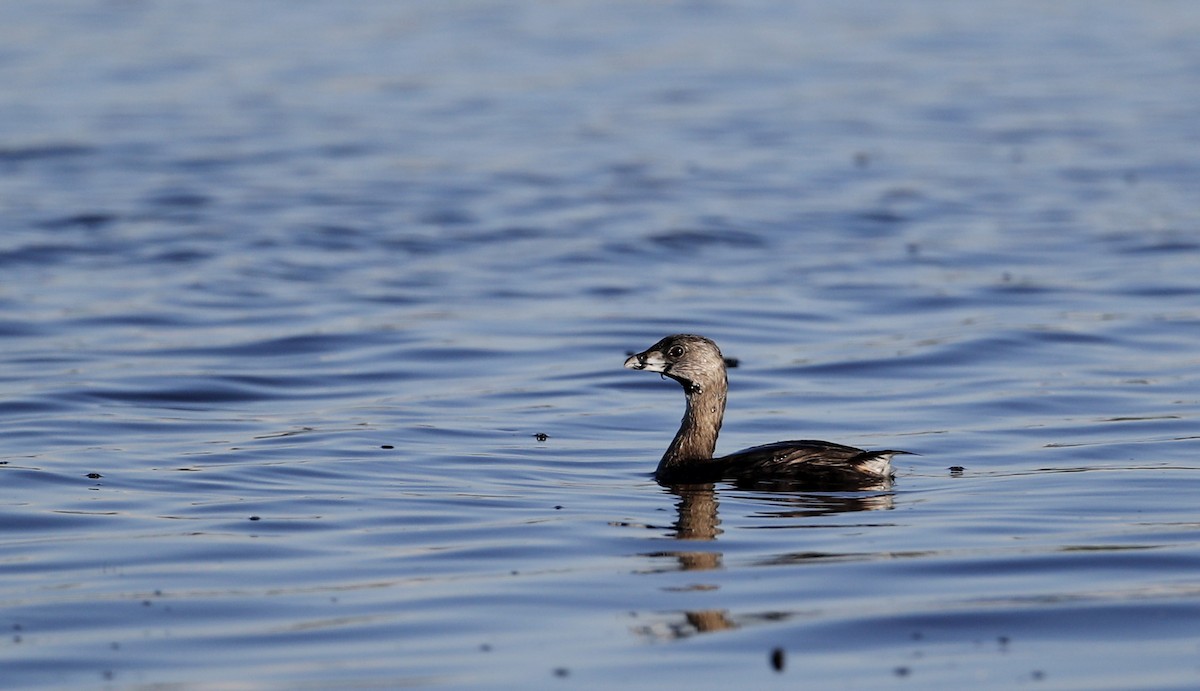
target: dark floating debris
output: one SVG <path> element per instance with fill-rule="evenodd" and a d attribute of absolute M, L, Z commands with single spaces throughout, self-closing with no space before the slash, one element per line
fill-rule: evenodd
<path fill-rule="evenodd" d="M 559 667 L 554 669 L 554 675 L 560 678 L 564 678 L 568 677 L 570 673 L 569 669 L 563 667 Z"/>
<path fill-rule="evenodd" d="M 249 517 L 250 522 L 251 521 L 257 521 L 261 520 L 261 516 L 253 515 Z"/>
<path fill-rule="evenodd" d="M 905 666 L 898 666 L 893 670 L 894 674 L 898 677 L 906 677 L 910 675 L 911 671 L 909 667 Z"/>
<path fill-rule="evenodd" d="M 92 472 L 93 473 L 89 473 L 85 476 L 91 479 L 98 479 L 102 477 L 103 477 L 100 473 Z"/>
<path fill-rule="evenodd" d="M 389 444 L 385 444 L 380 447 L 381 449 L 390 450 L 395 448 L 394 446 Z"/>
<path fill-rule="evenodd" d="M 777 647 L 772 650 L 770 657 L 770 662 L 774 671 L 779 672 L 783 672 L 785 665 L 785 652 L 781 647 Z"/>
<path fill-rule="evenodd" d="M 534 438 L 539 442 L 543 442 L 549 439 L 549 435 L 545 433 L 540 432 L 533 435 Z"/>
<path fill-rule="evenodd" d="M 959 466 L 950 466 L 948 469 L 952 477 L 960 477 L 964 473 L 965 469 L 963 466 Z"/>

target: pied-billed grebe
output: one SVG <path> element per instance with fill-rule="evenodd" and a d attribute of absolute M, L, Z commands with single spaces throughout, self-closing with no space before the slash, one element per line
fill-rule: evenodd
<path fill-rule="evenodd" d="M 754 447 L 714 459 L 713 454 L 724 414 L 728 389 L 725 361 L 716 343 L 702 336 L 682 334 L 665 337 L 645 351 L 628 357 L 624 368 L 657 372 L 680 383 L 686 395 L 686 408 L 679 430 L 658 465 L 655 476 L 660 483 L 674 484 L 730 480 L 748 484 L 781 482 L 824 487 L 850 487 L 880 484 L 892 478 L 891 456 L 908 452 L 892 450 L 869 451 L 829 442 L 810 440 L 784 441 Z"/>

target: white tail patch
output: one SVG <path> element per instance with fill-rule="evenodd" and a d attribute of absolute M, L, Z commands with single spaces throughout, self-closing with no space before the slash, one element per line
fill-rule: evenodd
<path fill-rule="evenodd" d="M 888 477 L 892 475 L 893 471 L 891 460 L 891 454 L 887 454 L 868 459 L 857 464 L 862 471 L 880 477 Z"/>

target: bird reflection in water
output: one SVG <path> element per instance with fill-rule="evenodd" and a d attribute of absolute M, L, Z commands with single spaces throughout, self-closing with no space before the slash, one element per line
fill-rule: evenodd
<path fill-rule="evenodd" d="M 722 533 L 720 526 L 718 492 L 713 484 L 670 485 L 667 490 L 677 497 L 676 516 L 670 536 L 681 543 L 682 549 L 653 552 L 644 556 L 674 560 L 674 567 L 650 570 L 656 573 L 668 571 L 710 571 L 722 568 L 723 553 L 715 549 L 693 549 L 703 542 L 715 542 Z M 752 491 L 738 497 L 763 501 L 769 507 L 755 515 L 771 519 L 804 518 L 835 514 L 892 509 L 891 482 L 884 481 L 872 486 L 864 486 L 853 492 L 808 492 L 786 491 L 786 487 L 764 488 L 756 485 L 755 490 L 771 489 L 776 491 Z M 656 614 L 654 620 L 633 628 L 638 636 L 659 640 L 685 638 L 698 634 L 739 628 L 743 626 L 786 619 L 796 613 L 770 611 L 732 615 L 727 609 L 705 609 Z M 804 552 L 774 557 L 762 565 L 830 559 L 845 556 L 813 552 Z M 717 591 L 720 586 L 709 584 L 694 584 L 671 590 L 680 591 Z"/>

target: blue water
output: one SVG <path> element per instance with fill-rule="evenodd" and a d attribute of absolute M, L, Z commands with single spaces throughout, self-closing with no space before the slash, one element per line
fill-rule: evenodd
<path fill-rule="evenodd" d="M 242 3 L 7 1 L 0 12 L 0 686 L 19 688 L 799 688 L 1195 688 L 1200 686 L 1200 204 L 1200 10 L 1193 2 L 906 2 Z M 737 360 L 720 452 L 791 437 L 908 450 L 891 491 L 823 493 L 661 488 L 649 477 L 683 410 L 678 386 L 620 367 L 625 355 L 677 330 L 706 334 Z"/>

